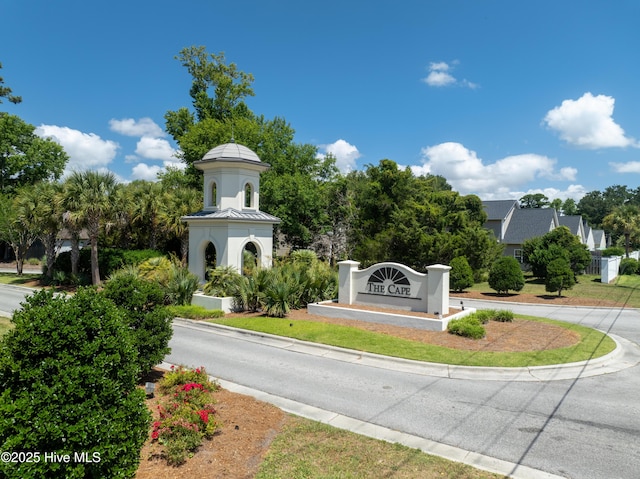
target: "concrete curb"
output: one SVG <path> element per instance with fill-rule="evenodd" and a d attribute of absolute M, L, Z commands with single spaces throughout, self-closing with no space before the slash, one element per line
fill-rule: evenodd
<path fill-rule="evenodd" d="M 563 479 L 562 477 L 521 465 L 466 450 L 413 435 L 404 433 L 322 409 L 224 380 L 211 376 L 211 379 L 230 392 L 250 396 L 256 399 L 273 405 L 288 413 L 330 425 L 334 427 L 372 438 L 388 442 L 401 444 L 421 451 L 425 453 L 468 465 L 479 469 L 517 479 Z M 169 363 L 162 363 L 158 367 L 169 370 L 173 366 Z"/>
<path fill-rule="evenodd" d="M 301 353 L 380 368 L 422 375 L 454 379 L 464 379 L 506 381 L 547 381 L 583 378 L 616 372 L 640 364 L 640 346 L 625 339 L 610 334 L 617 346 L 615 350 L 602 357 L 580 362 L 546 366 L 514 368 L 474 367 L 452 365 L 409 360 L 314 343 L 210 323 L 182 318 L 175 318 L 174 323 L 181 326 L 196 329 L 206 329 L 215 333 Z"/>

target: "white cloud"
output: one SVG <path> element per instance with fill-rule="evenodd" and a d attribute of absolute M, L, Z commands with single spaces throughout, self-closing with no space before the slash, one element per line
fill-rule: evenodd
<path fill-rule="evenodd" d="M 640 161 L 629 161 L 631 162 L 618 163 L 614 162 L 610 162 L 609 164 L 613 171 L 617 173 L 640 173 Z"/>
<path fill-rule="evenodd" d="M 168 161 L 176 158 L 176 150 L 172 148 L 167 140 L 160 138 L 155 138 L 144 136 L 137 143 L 135 153 L 144 158 L 154 160 L 164 160 Z"/>
<path fill-rule="evenodd" d="M 456 83 L 456 78 L 444 71 L 431 71 L 428 76 L 423 81 L 430 86 L 440 87 L 441 86 L 445 86 Z"/>
<path fill-rule="evenodd" d="M 340 139 L 331 144 L 319 145 L 325 152 L 318 155 L 323 158 L 327 154 L 332 154 L 336 159 L 336 165 L 342 173 L 346 173 L 355 169 L 356 165 L 356 161 L 361 155 L 357 148 L 342 139 Z"/>
<path fill-rule="evenodd" d="M 547 197 L 551 201 L 558 198 L 564 201 L 569 198 L 573 199 L 577 202 L 587 194 L 587 189 L 581 185 L 575 185 L 571 184 L 566 190 L 559 190 L 555 188 L 534 189 L 530 189 L 526 191 L 513 191 L 508 198 L 518 199 L 528 194 L 536 194 L 541 193 Z M 499 199 L 505 199 L 506 197 L 503 196 L 499 197 L 485 197 L 484 200 Z"/>
<path fill-rule="evenodd" d="M 116 156 L 117 152 L 120 147 L 118 143 L 110 140 L 104 140 L 99 136 L 93 133 L 86 133 L 66 127 L 62 127 L 54 125 L 46 125 L 42 124 L 34 131 L 38 136 L 51 138 L 63 147 L 65 151 L 70 157 L 65 169 L 64 176 L 75 170 L 84 170 L 88 169 L 97 170 L 105 167 L 111 163 Z"/>
<path fill-rule="evenodd" d="M 461 80 L 457 80 L 449 71 L 452 70 L 452 66 L 445 62 L 431 62 L 429 66 L 429 75 L 421 80 L 428 85 L 434 87 L 441 87 L 453 85 L 456 85 L 468 88 L 474 89 L 478 87 L 478 85 L 465 79 Z M 459 62 L 455 61 L 452 63 L 456 64 Z"/>
<path fill-rule="evenodd" d="M 554 108 L 545 115 L 544 122 L 549 128 L 558 132 L 561 139 L 572 145 L 589 149 L 594 149 L 614 147 L 640 146 L 636 140 L 625 136 L 625 132 L 612 118 L 615 101 L 613 97 L 602 95 L 595 96 L 588 92 L 577 100 L 564 100 L 561 105 Z"/>
<path fill-rule="evenodd" d="M 126 136 L 141 137 L 164 137 L 166 133 L 150 118 L 146 117 L 140 119 L 137 121 L 131 118 L 128 118 L 120 120 L 112 119 L 108 122 L 111 130 Z"/>
<path fill-rule="evenodd" d="M 167 168 L 171 168 L 183 170 L 186 166 L 183 162 L 164 161 L 163 166 L 155 165 L 148 165 L 142 162 L 139 163 L 132 168 L 131 178 L 134 180 L 158 181 L 158 174 L 165 172 Z"/>
<path fill-rule="evenodd" d="M 448 142 L 422 149 L 423 165 L 410 167 L 416 175 L 428 173 L 443 176 L 454 189 L 462 194 L 476 194 L 484 199 L 499 198 L 503 199 L 513 197 L 513 193 L 518 187 L 538 178 L 553 180 L 575 181 L 577 170 L 571 167 L 555 170 L 556 161 L 545 156 L 530 153 L 505 157 L 491 164 L 484 164 L 474 151 L 468 149 L 459 143 Z"/>
<path fill-rule="evenodd" d="M 158 173 L 164 170 L 163 167 L 156 165 L 148 165 L 145 163 L 139 163 L 133 167 L 131 177 L 134 180 L 157 181 L 157 177 Z"/>

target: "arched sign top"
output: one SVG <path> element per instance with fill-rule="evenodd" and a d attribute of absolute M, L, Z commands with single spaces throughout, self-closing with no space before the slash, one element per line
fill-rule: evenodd
<path fill-rule="evenodd" d="M 370 283 L 383 283 L 387 281 L 397 285 L 409 285 L 410 283 L 408 279 L 404 273 L 395 267 L 390 267 L 388 266 L 380 268 L 370 275 L 369 280 Z"/>

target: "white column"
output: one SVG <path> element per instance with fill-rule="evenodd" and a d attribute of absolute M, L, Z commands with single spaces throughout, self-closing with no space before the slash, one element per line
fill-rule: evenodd
<path fill-rule="evenodd" d="M 451 267 L 439 264 L 435 264 L 427 267 L 427 312 L 430 314 L 449 314 L 449 273 Z"/>
<path fill-rule="evenodd" d="M 339 271 L 339 287 L 338 302 L 344 304 L 353 304 L 355 300 L 355 293 L 353 290 L 353 282 L 352 273 L 358 270 L 359 262 L 348 260 L 346 261 L 342 261 L 338 263 Z"/>

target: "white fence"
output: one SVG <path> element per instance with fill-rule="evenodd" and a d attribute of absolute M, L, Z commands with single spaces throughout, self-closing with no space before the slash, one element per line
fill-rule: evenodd
<path fill-rule="evenodd" d="M 600 271 L 601 277 L 601 282 L 606 284 L 610 283 L 618 276 L 620 264 L 624 256 L 614 256 L 610 257 L 603 257 L 600 259 L 601 263 Z M 638 260 L 640 257 L 640 251 L 634 251 L 629 254 L 629 257 Z"/>

